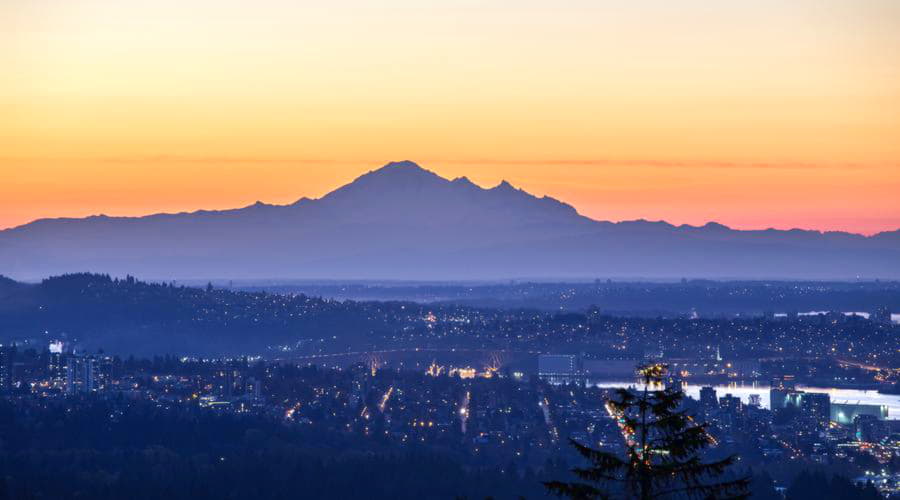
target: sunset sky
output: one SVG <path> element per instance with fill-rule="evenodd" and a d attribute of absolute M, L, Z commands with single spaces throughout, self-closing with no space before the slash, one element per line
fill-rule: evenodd
<path fill-rule="evenodd" d="M 253 202 L 290 203 L 303 196 L 317 197 L 391 160 L 410 159 L 446 177 L 466 176 L 487 187 L 504 179 L 531 192 L 566 200 L 584 214 L 602 220 L 649 219 L 700 225 L 712 219 L 737 228 L 796 227 L 869 233 L 900 228 L 900 2 L 895 0 L 619 1 L 481 1 L 123 0 L 0 0 L 0 229 L 51 216 L 124 215 L 244 206 Z"/>

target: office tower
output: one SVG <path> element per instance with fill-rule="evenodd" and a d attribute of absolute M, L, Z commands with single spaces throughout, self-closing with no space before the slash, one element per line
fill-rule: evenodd
<path fill-rule="evenodd" d="M 105 391 L 111 389 L 113 377 L 113 358 L 109 356 L 100 356 L 95 359 L 96 379 L 96 389 L 99 391 Z"/>
<path fill-rule="evenodd" d="M 243 387 L 243 383 L 241 377 L 241 372 L 236 362 L 225 362 L 218 375 L 219 381 L 219 395 L 224 398 L 229 399 L 235 396 L 236 390 L 240 391 Z"/>
<path fill-rule="evenodd" d="M 66 383 L 66 367 L 63 354 L 64 346 L 63 341 L 52 341 L 48 347 L 48 375 L 50 387 L 59 390 L 64 390 Z"/>
<path fill-rule="evenodd" d="M 70 355 L 66 360 L 66 393 L 70 395 L 81 394 L 87 394 L 96 392 L 97 388 L 97 378 L 96 359 L 91 356 Z"/>
<path fill-rule="evenodd" d="M 727 413 L 735 415 L 741 414 L 743 411 L 743 405 L 739 397 L 734 396 L 731 394 L 727 394 L 719 399 L 719 405 L 722 410 Z"/>
<path fill-rule="evenodd" d="M 796 383 L 793 375 L 782 375 L 774 377 L 771 382 L 770 397 L 770 410 L 775 411 L 784 408 L 786 404 L 789 395 L 796 392 Z"/>
<path fill-rule="evenodd" d="M 261 381 L 252 377 L 248 379 L 247 386 L 247 395 L 251 397 L 255 400 L 259 400 L 261 397 Z"/>
<path fill-rule="evenodd" d="M 710 411 L 718 407 L 718 403 L 716 391 L 713 387 L 702 387 L 700 390 L 700 404 L 702 408 L 706 411 Z"/>

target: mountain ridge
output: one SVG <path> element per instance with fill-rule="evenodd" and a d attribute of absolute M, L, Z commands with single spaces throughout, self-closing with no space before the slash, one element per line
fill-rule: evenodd
<path fill-rule="evenodd" d="M 235 209 L 153 214 L 139 217 L 92 216 L 84 218 L 42 219 L 0 232 L 0 274 L 30 279 L 69 272 L 91 271 L 161 278 L 252 277 L 409 279 L 628 276 L 720 278 L 807 278 L 900 277 L 900 230 L 868 236 L 852 233 L 809 230 L 735 230 L 714 221 L 701 226 L 642 220 L 614 222 L 594 220 L 580 214 L 573 206 L 548 196 L 537 197 L 505 181 L 486 189 L 463 177 L 447 179 L 408 160 L 391 163 L 369 172 L 319 198 L 301 198 L 292 204 L 278 205 L 259 202 Z"/>
<path fill-rule="evenodd" d="M 577 209 L 562 201 L 547 195 L 539 197 L 514 186 L 508 180 L 503 180 L 494 187 L 483 187 L 474 183 L 465 176 L 449 179 L 444 178 L 432 171 L 428 170 L 409 160 L 389 162 L 389 163 L 359 176 L 354 180 L 327 193 L 319 198 L 301 197 L 295 202 L 283 204 L 268 203 L 258 200 L 252 204 L 240 207 L 221 209 L 198 209 L 190 211 L 162 212 L 133 216 L 118 216 L 101 213 L 80 217 L 49 217 L 41 218 L 16 226 L 0 229 L 0 233 L 8 232 L 36 224 L 52 221 L 61 221 L 66 222 L 101 219 L 137 220 L 158 217 L 215 214 L 227 214 L 255 208 L 284 208 L 302 206 L 309 203 L 323 200 L 335 193 L 373 174 L 378 174 L 390 169 L 417 170 L 449 183 L 470 186 L 486 192 L 503 189 L 521 192 L 539 200 L 550 200 L 570 208 L 577 213 Z M 679 229 L 721 229 L 739 232 L 757 232 L 766 231 L 799 232 L 823 234 L 841 234 L 871 238 L 881 235 L 900 234 L 900 229 L 882 231 L 869 235 L 847 231 L 810 229 L 795 227 L 787 229 L 766 228 L 736 229 L 716 221 L 711 220 L 701 225 L 686 224 L 674 224 L 663 219 L 653 220 L 643 218 L 618 221 L 611 221 L 591 218 L 578 214 L 597 223 L 606 223 L 618 225 L 639 224 L 656 224 Z"/>

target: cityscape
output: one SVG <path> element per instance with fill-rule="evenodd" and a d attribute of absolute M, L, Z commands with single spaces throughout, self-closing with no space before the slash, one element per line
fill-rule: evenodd
<path fill-rule="evenodd" d="M 459 0 L 1 0 L 0 22 L 0 500 L 900 500 L 900 0 L 615 1 Z"/>
<path fill-rule="evenodd" d="M 887 497 L 900 492 L 900 382 L 898 325 L 887 306 L 874 307 L 870 314 L 823 313 L 700 318 L 695 312 L 652 318 L 610 316 L 595 307 L 583 313 L 492 309 L 435 302 L 341 302 L 260 291 L 177 287 L 90 275 L 72 275 L 46 280 L 42 286 L 83 297 L 90 290 L 91 300 L 64 299 L 91 316 L 85 331 L 51 300 L 35 307 L 53 314 L 41 320 L 16 307 L 16 317 L 41 332 L 3 345 L 0 357 L 0 387 L 3 391 L 4 441 L 8 450 L 49 450 L 57 432 L 128 434 L 130 425 L 152 425 L 168 428 L 183 420 L 223 427 L 245 435 L 219 452 L 225 462 L 245 451 L 247 436 L 265 441 L 265 432 L 344 443 L 359 452 L 392 454 L 427 453 L 452 459 L 482 489 L 472 494 L 545 496 L 540 481 L 562 477 L 577 459 L 570 441 L 616 453 L 624 453 L 626 444 L 617 416 L 608 405 L 618 389 L 641 390 L 637 368 L 659 362 L 669 369 L 663 385 L 684 392 L 683 408 L 694 418 L 709 424 L 713 456 L 738 455 L 740 470 L 751 471 L 754 496 L 798 498 L 807 471 L 840 471 L 846 487 Z M 116 324 L 93 306 L 92 301 L 133 317 L 147 314 L 121 307 L 109 297 L 135 295 L 142 297 L 140 304 L 157 310 L 169 294 L 206 305 L 184 309 L 219 327 L 222 342 L 230 332 L 216 317 L 246 315 L 250 322 L 238 330 L 257 337 L 257 350 L 245 355 L 188 353 L 147 356 L 108 354 L 90 336 L 103 337 L 96 324 L 153 331 L 155 322 Z M 249 326 L 260 322 L 272 330 L 272 317 L 305 316 L 311 325 L 332 320 L 331 307 L 339 307 L 344 318 L 360 314 L 378 326 L 362 339 L 316 339 L 273 345 Z M 16 458 L 4 465 L 13 473 L 6 482 L 7 492 L 26 491 L 28 482 L 55 484 L 59 470 L 30 471 Z M 98 498 L 125 495 L 127 484 L 72 476 L 82 494 Z M 223 488 L 244 488 L 251 480 L 223 479 Z M 0 316 L 13 333 L 21 326 L 9 314 Z M 22 289 L 16 286 L 5 299 L 22 303 Z M 53 420 L 55 429 L 41 431 Z"/>

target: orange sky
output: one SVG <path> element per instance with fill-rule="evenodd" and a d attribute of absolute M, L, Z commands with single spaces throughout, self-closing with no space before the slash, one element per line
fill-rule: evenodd
<path fill-rule="evenodd" d="M 610 220 L 643 218 L 700 224 L 712 219 L 740 228 L 795 227 L 873 232 L 900 228 L 900 3 L 890 0 L 819 0 L 739 2 L 689 1 L 571 1 L 564 8 L 537 1 L 387 1 L 339 0 L 330 3 L 289 1 L 8 0 L 0 8 L 0 228 L 47 216 L 122 215 L 242 206 L 258 200 L 281 203 L 318 196 L 390 160 L 411 159 L 447 177 L 465 175 L 486 186 L 505 179 L 536 194 L 548 194 L 575 205 L 583 215 Z"/>

